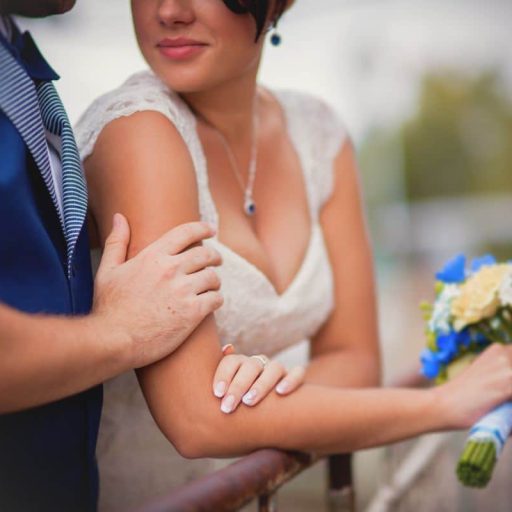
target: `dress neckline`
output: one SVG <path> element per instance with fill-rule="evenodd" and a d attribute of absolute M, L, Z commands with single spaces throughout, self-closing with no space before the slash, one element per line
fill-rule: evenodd
<path fill-rule="evenodd" d="M 308 239 L 300 265 L 290 281 L 282 291 L 278 291 L 275 285 L 265 272 L 255 264 L 221 241 L 216 234 L 211 240 L 243 264 L 262 279 L 276 298 L 283 299 L 293 290 L 304 272 L 311 253 L 315 236 L 315 231 L 320 227 L 313 213 L 313 207 L 309 182 L 307 174 L 306 161 L 301 150 L 301 146 L 294 128 L 294 122 L 289 107 L 286 102 L 286 96 L 284 91 L 272 90 L 259 86 L 272 97 L 279 107 L 285 123 L 285 129 L 294 150 L 297 156 L 304 186 L 310 220 L 310 227 L 308 235 Z M 200 160 L 203 166 L 202 170 L 205 188 L 202 192 L 198 190 L 199 194 L 203 193 L 207 195 L 207 199 L 210 203 L 215 216 L 215 225 L 219 225 L 219 215 L 209 186 L 208 163 L 203 146 L 197 131 L 197 121 L 193 113 L 184 100 L 180 98 L 191 120 L 194 135 L 200 155 Z"/>
<path fill-rule="evenodd" d="M 284 300 L 297 286 L 308 265 L 309 261 L 312 256 L 315 243 L 319 227 L 317 223 L 312 223 L 308 242 L 304 256 L 298 269 L 288 285 L 282 291 L 278 291 L 274 284 L 262 270 L 248 259 L 242 256 L 227 245 L 220 241 L 217 237 L 210 239 L 209 243 L 215 245 L 223 251 L 227 253 L 244 265 L 264 282 L 271 293 L 279 300 Z"/>

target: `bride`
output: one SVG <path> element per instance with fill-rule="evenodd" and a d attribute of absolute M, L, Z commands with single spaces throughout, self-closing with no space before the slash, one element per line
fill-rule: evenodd
<path fill-rule="evenodd" d="M 434 390 L 379 390 L 379 361 L 371 255 L 361 209 L 358 179 L 352 146 L 340 119 L 323 101 L 301 92 L 268 90 L 256 82 L 266 32 L 271 30 L 291 0 L 132 0 L 133 18 L 139 46 L 151 70 L 133 75 L 119 88 L 96 100 L 80 121 L 76 131 L 89 185 L 92 214 L 102 243 L 109 232 L 113 213 L 122 212 L 129 220 L 133 232 L 129 252 L 133 256 L 170 227 L 199 218 L 216 226 L 218 235 L 206 243 L 221 253 L 224 263 L 219 271 L 225 303 L 220 310 L 202 323 L 179 350 L 166 359 L 137 373 L 149 409 L 160 430 L 182 455 L 189 458 L 235 456 L 266 446 L 324 452 L 350 451 L 394 441 L 429 431 L 466 427 L 493 406 L 512 396 L 511 351 L 493 346 L 459 378 Z M 169 489 L 145 478 L 146 469 L 162 460 L 161 444 L 150 443 L 133 418 L 143 406 L 135 406 L 124 380 L 115 390 L 129 395 L 124 408 L 118 404 L 104 414 L 114 424 L 98 454 L 100 465 L 121 432 L 133 433 L 109 476 L 132 471 L 126 482 L 117 477 L 119 498 L 141 479 L 149 497 Z M 269 392 L 283 375 L 282 367 L 264 358 L 305 339 L 310 341 L 311 360 L 303 376 L 296 369 L 281 381 L 278 390 L 283 394 L 306 382 L 288 397 Z M 221 361 L 221 345 L 229 343 L 246 356 L 231 355 Z"/>

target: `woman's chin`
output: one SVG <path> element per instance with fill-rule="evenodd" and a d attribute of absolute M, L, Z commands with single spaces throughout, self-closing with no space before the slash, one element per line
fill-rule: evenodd
<path fill-rule="evenodd" d="M 157 75 L 160 79 L 163 82 L 173 91 L 179 94 L 187 94 L 198 93 L 212 88 L 213 84 L 211 84 L 209 80 L 206 80 L 193 74 L 189 74 L 185 71 L 181 72 L 173 72 L 172 74 L 164 72 L 158 72 L 158 70 L 154 70 Z"/>

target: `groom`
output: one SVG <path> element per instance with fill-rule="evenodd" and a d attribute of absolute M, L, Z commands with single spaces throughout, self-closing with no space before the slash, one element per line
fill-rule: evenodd
<path fill-rule="evenodd" d="M 50 511 L 55 512 L 95 511 L 98 487 L 94 453 L 102 399 L 101 382 L 127 370 L 156 362 L 176 349 L 205 316 L 220 306 L 222 300 L 209 273 L 200 270 L 220 263 L 220 255 L 205 249 L 193 254 L 184 249 L 214 234 L 210 227 L 199 222 L 181 226 L 168 233 L 130 261 L 125 261 L 130 229 L 124 217 L 117 215 L 99 268 L 92 302 L 92 282 L 85 219 L 87 207 L 86 191 L 75 141 L 67 117 L 51 81 L 59 78 L 42 57 L 29 35 L 20 33 L 9 15 L 43 16 L 65 12 L 73 7 L 75 0 L 0 0 L 0 512 Z M 203 278 L 201 294 L 188 293 L 187 279 Z"/>

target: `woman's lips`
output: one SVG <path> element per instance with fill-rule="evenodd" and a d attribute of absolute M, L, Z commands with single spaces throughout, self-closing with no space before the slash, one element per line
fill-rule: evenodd
<path fill-rule="evenodd" d="M 161 54 L 173 60 L 184 60 L 196 55 L 202 51 L 207 45 L 201 42 L 185 38 L 178 38 L 174 39 L 165 39 L 159 42 L 157 46 Z"/>

